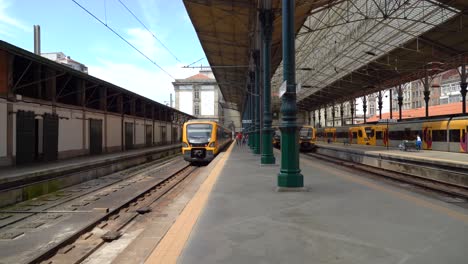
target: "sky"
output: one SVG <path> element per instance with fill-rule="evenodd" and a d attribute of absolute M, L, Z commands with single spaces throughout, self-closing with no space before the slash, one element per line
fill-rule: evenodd
<path fill-rule="evenodd" d="M 23 49 L 33 52 L 34 48 L 33 37 L 33 25 L 41 25 L 41 52 L 62 52 L 73 59 L 87 66 L 89 74 L 164 104 L 169 102 L 170 93 L 174 93 L 172 82 L 176 79 L 186 78 L 196 74 L 199 69 L 188 69 L 182 67 L 202 58 L 197 64 L 208 65 L 206 58 L 195 31 L 181 0 L 121 0 L 150 30 L 164 45 L 154 38 L 125 8 L 118 0 L 75 0 L 126 39 L 170 74 L 164 72 L 122 40 L 103 25 L 70 0 L 0 0 L 0 39 Z M 169 48 L 170 52 L 163 47 Z"/>

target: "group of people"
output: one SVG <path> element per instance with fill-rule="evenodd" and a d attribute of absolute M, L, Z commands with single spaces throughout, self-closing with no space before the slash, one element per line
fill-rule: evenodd
<path fill-rule="evenodd" d="M 246 142 L 248 139 L 248 134 L 244 135 L 243 134 L 239 132 L 238 134 L 237 132 L 236 139 L 236 144 L 239 146 L 244 146 Z"/>

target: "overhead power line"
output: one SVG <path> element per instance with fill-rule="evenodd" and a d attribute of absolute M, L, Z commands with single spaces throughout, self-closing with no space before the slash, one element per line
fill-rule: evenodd
<path fill-rule="evenodd" d="M 206 57 L 203 57 L 197 60 L 198 61 L 193 62 L 186 66 L 184 67 L 188 67 L 200 61 Z"/>
<path fill-rule="evenodd" d="M 169 48 L 165 46 L 163 42 L 157 38 L 151 30 L 135 15 L 121 0 L 118 0 L 121 5 L 139 22 L 153 37 L 154 38 L 170 53 L 178 62 L 182 62 L 169 50 Z"/>
<path fill-rule="evenodd" d="M 98 21 L 107 28 L 111 31 L 130 46 L 147 59 L 156 66 L 173 79 L 175 79 L 174 77 L 161 67 L 161 66 L 151 59 L 145 54 L 132 44 L 126 39 L 109 26 L 100 19 L 97 17 L 87 9 L 74 0 L 70 0 L 72 1 L 86 12 L 91 16 Z"/>

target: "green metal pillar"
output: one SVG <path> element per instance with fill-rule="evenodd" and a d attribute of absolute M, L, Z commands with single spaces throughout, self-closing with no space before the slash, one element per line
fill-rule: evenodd
<path fill-rule="evenodd" d="M 247 99 L 248 115 L 247 120 L 251 120 L 251 123 L 247 123 L 246 125 L 247 129 L 246 129 L 248 136 L 249 134 L 248 141 L 248 145 L 251 149 L 252 147 L 252 136 L 251 132 L 252 118 L 252 109 L 251 102 L 252 98 L 251 97 L 250 90 L 249 88 L 248 93 Z"/>
<path fill-rule="evenodd" d="M 283 78 L 287 83 L 286 91 L 282 97 L 281 107 L 282 117 L 280 128 L 281 132 L 281 168 L 278 177 L 278 186 L 291 188 L 298 187 L 303 187 L 303 176 L 299 167 L 299 158 L 298 139 L 299 127 L 296 121 L 297 117 L 295 71 L 295 37 L 294 22 L 295 0 L 282 0 L 282 23 L 283 55 Z"/>
<path fill-rule="evenodd" d="M 253 96 L 251 84 L 249 82 L 248 87 L 248 94 L 249 94 L 248 98 L 249 102 L 248 101 L 249 109 L 249 120 L 251 120 L 251 123 L 248 124 L 248 133 L 249 137 L 248 142 L 249 147 L 253 150 L 254 138 L 252 131 L 252 127 L 254 123 L 254 118 L 253 99 L 252 95 Z"/>
<path fill-rule="evenodd" d="M 260 154 L 260 104 L 259 89 L 260 91 L 259 82 L 259 75 L 260 71 L 259 62 L 259 51 L 255 50 L 253 54 L 253 57 L 255 65 L 255 70 L 253 73 L 252 77 L 254 88 L 255 93 L 253 98 L 254 98 L 255 117 L 254 132 L 254 144 L 253 153 L 256 154 Z"/>
<path fill-rule="evenodd" d="M 263 44 L 263 63 L 264 67 L 263 76 L 264 94 L 263 92 L 264 105 L 263 114 L 264 120 L 262 138 L 261 164 L 275 164 L 275 158 L 273 154 L 272 138 L 273 136 L 272 122 L 271 105 L 271 94 L 270 71 L 271 43 L 273 14 L 271 9 L 263 9 L 260 17 L 262 22 Z"/>

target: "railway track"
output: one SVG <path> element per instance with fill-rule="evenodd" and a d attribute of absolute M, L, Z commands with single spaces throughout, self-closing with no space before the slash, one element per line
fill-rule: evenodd
<path fill-rule="evenodd" d="M 155 164 L 113 174 L 65 189 L 59 192 L 39 197 L 32 201 L 23 202 L 13 207 L 0 210 L 0 253 L 2 257 L 0 263 L 78 263 L 107 241 L 118 238 L 120 234 L 120 230 L 139 215 L 150 211 L 153 203 L 192 173 L 198 168 L 189 165 L 179 157 L 160 164 Z M 92 232 L 97 228 L 98 232 Z"/>
<path fill-rule="evenodd" d="M 374 175 L 402 183 L 406 185 L 411 185 L 419 187 L 447 195 L 451 197 L 453 201 L 466 202 L 468 199 L 468 188 L 461 186 L 416 176 L 413 175 L 386 170 L 352 162 L 338 159 L 334 157 L 329 157 L 313 153 L 306 153 L 305 156 L 311 157 L 354 169 L 371 173 Z"/>

